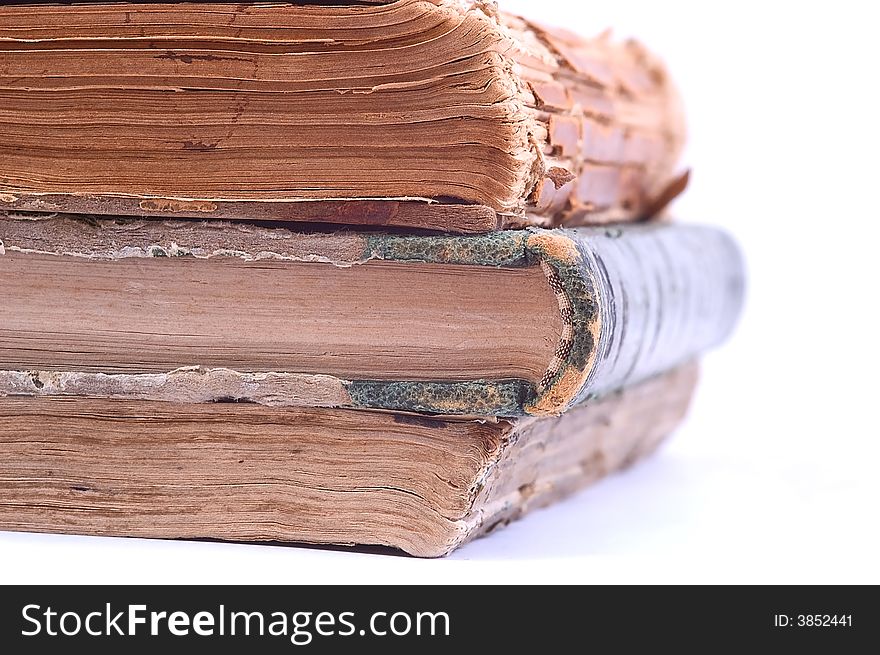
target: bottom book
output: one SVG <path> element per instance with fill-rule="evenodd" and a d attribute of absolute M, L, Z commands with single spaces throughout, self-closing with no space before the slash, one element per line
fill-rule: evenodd
<path fill-rule="evenodd" d="M 62 397 L 0 397 L 0 530 L 118 536 L 355 545 L 385 545 L 424 557 L 442 556 L 467 542 L 634 462 L 651 452 L 684 418 L 695 384 L 697 367 L 694 363 L 574 408 L 560 417 L 493 422 L 350 410 L 272 408 L 244 403 L 192 404 Z"/>

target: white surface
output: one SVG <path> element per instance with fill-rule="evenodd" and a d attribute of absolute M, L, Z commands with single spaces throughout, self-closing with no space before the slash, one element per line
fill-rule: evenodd
<path fill-rule="evenodd" d="M 688 423 L 655 458 L 568 501 L 533 515 L 440 561 L 307 549 L 50 536 L 0 534 L 0 579 L 4 582 L 455 582 L 879 582 L 878 500 L 877 323 L 878 182 L 878 15 L 872 3 L 704 2 L 610 0 L 591 2 L 501 0 L 504 7 L 590 34 L 615 25 L 618 35 L 636 35 L 667 60 L 683 92 L 692 134 L 686 163 L 694 169 L 693 185 L 674 210 L 682 220 L 720 224 L 738 235 L 751 270 L 748 310 L 732 343 L 706 359 L 702 384 Z"/>

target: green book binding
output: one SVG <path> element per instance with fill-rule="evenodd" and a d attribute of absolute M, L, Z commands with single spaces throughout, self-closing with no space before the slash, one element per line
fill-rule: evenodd
<path fill-rule="evenodd" d="M 474 237 L 375 236 L 371 249 L 385 259 L 497 266 L 541 266 L 557 296 L 565 330 L 554 358 L 537 387 L 518 380 L 469 382 L 442 384 L 411 381 L 394 383 L 357 382 L 351 387 L 360 405 L 394 410 L 436 412 L 455 406 L 455 413 L 493 414 L 501 416 L 557 414 L 576 403 L 637 383 L 679 365 L 720 343 L 731 333 L 741 310 L 744 294 L 744 265 L 738 247 L 726 233 L 712 228 L 675 225 L 651 225 L 620 228 L 534 229 Z"/>

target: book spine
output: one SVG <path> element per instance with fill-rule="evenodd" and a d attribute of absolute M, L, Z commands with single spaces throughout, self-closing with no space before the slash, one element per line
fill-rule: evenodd
<path fill-rule="evenodd" d="M 661 212 L 670 199 L 682 191 L 688 178 L 675 169 L 687 136 L 680 96 L 663 63 L 635 41 L 618 42 L 607 33 L 589 39 L 500 12 L 499 19 L 503 27 L 529 48 L 517 48 L 511 56 L 515 61 L 524 113 L 532 120 L 532 132 L 541 142 L 536 168 L 539 174 L 526 200 L 525 212 L 534 224 L 557 226 L 594 225 L 648 218 Z M 512 216 L 507 225 L 516 226 L 516 218 Z"/>
<path fill-rule="evenodd" d="M 698 378 L 698 365 L 690 363 L 604 397 L 586 406 L 578 406 L 560 417 L 514 421 L 511 430 L 486 466 L 469 511 L 462 520 L 467 530 L 449 549 L 488 533 L 532 511 L 568 496 L 608 475 L 627 468 L 651 454 L 680 424 L 688 410 Z"/>
<path fill-rule="evenodd" d="M 618 230 L 609 230 L 580 242 L 586 256 L 595 259 L 604 322 L 597 360 L 588 393 L 601 393 L 628 385 L 674 367 L 686 360 L 723 342 L 732 332 L 743 305 L 745 286 L 744 264 L 737 246 L 724 232 L 684 227 L 671 230 L 654 227 L 625 233 Z"/>

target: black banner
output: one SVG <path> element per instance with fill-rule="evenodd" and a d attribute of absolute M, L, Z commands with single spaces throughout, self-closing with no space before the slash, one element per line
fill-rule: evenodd
<path fill-rule="evenodd" d="M 664 649 L 688 645 L 704 647 L 805 644 L 835 648 L 867 643 L 878 636 L 878 602 L 872 587 L 495 587 L 364 587 L 33 587 L 3 587 L 0 605 L 0 647 L 5 652 L 47 652 L 86 648 L 91 652 L 118 652 L 130 645 L 156 647 L 172 652 L 229 641 L 229 645 L 259 652 L 329 652 L 381 648 L 385 652 L 438 652 L 456 649 L 522 652 L 526 649 L 589 649 L 603 643 L 630 650 L 648 643 Z"/>

